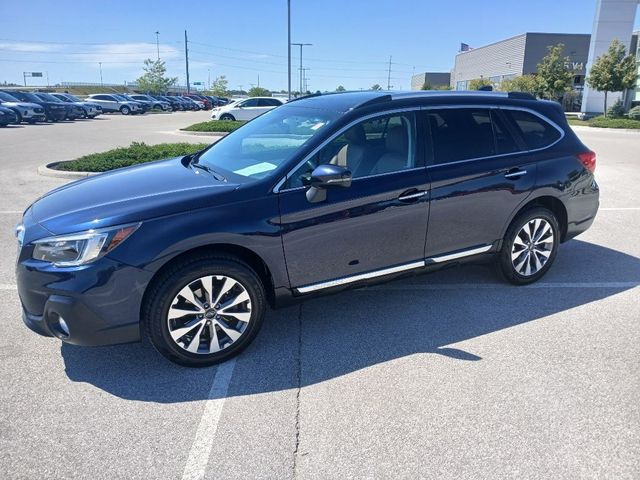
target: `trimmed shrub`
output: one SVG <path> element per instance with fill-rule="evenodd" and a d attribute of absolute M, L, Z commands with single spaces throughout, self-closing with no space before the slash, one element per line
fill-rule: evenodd
<path fill-rule="evenodd" d="M 628 118 L 634 120 L 640 120 L 640 106 L 637 106 L 633 108 L 628 112 Z"/>

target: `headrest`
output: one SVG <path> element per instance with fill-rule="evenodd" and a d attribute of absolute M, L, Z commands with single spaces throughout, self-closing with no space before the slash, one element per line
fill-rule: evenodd
<path fill-rule="evenodd" d="M 407 133 L 405 128 L 401 126 L 394 126 L 389 129 L 387 133 L 385 144 L 388 151 L 395 153 L 406 154 L 408 150 Z"/>
<path fill-rule="evenodd" d="M 363 127 L 360 123 L 351 128 L 345 132 L 345 136 L 349 143 L 354 144 L 362 144 L 366 142 L 366 135 Z"/>

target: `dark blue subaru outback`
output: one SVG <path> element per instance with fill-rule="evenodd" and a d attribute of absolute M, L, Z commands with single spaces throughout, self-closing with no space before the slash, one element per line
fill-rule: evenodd
<path fill-rule="evenodd" d="M 275 307 L 311 296 L 462 262 L 494 259 L 506 280 L 519 285 L 537 281 L 550 269 L 561 243 L 583 232 L 593 223 L 599 204 L 599 189 L 594 179 L 595 155 L 572 132 L 559 105 L 522 94 L 429 92 L 412 93 L 358 92 L 306 97 L 269 111 L 198 154 L 121 169 L 69 184 L 50 192 L 27 209 L 17 231 L 20 248 L 16 272 L 25 323 L 36 332 L 78 345 L 102 345 L 138 341 L 145 331 L 157 349 L 170 360 L 188 366 L 207 366 L 239 354 L 258 334 L 267 305 Z"/>

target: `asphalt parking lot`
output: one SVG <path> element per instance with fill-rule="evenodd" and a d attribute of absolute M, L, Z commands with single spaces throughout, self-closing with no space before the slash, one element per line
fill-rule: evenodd
<path fill-rule="evenodd" d="M 640 133 L 579 129 L 579 137 L 598 154 L 596 176 L 601 187 L 601 209 L 594 225 L 587 233 L 561 246 L 555 265 L 541 282 L 528 287 L 514 287 L 501 282 L 487 266 L 464 267 L 309 301 L 305 304 L 269 313 L 259 338 L 237 359 L 211 369 L 185 369 L 167 362 L 147 343 L 84 349 L 37 336 L 23 326 L 13 272 L 16 246 L 12 231 L 24 208 L 44 192 L 68 181 L 36 175 L 38 165 L 140 141 L 151 143 L 182 141 L 201 142 L 201 137 L 177 134 L 176 129 L 207 118 L 206 111 L 139 117 L 105 116 L 89 121 L 0 129 L 0 237 L 5 253 L 0 256 L 0 324 L 4 330 L 0 338 L 0 479 L 117 478 L 135 479 L 228 478 L 318 479 L 337 478 L 587 478 L 640 479 Z"/>

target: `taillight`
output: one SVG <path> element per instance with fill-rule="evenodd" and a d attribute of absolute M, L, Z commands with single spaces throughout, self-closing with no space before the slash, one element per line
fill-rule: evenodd
<path fill-rule="evenodd" d="M 587 151 L 577 155 L 577 157 L 586 169 L 593 173 L 596 167 L 596 153 L 592 151 Z"/>

